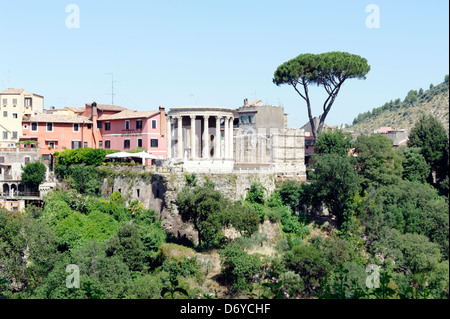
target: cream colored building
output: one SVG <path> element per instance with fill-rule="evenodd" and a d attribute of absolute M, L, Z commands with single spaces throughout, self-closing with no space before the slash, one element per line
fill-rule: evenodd
<path fill-rule="evenodd" d="M 233 169 L 233 132 L 234 110 L 223 107 L 201 106 L 180 106 L 171 108 L 167 116 L 167 158 L 173 162 L 183 162 L 183 168 L 188 171 L 199 172 L 209 172 L 212 170 L 223 173 L 231 173 Z"/>
<path fill-rule="evenodd" d="M 9 88 L 0 92 L 0 106 L 1 110 L 0 115 L 0 147 L 14 147 L 22 135 L 22 120 L 25 116 L 29 116 L 33 114 L 39 114 L 43 113 L 44 103 L 44 97 L 37 94 L 26 92 L 25 89 L 15 89 Z"/>

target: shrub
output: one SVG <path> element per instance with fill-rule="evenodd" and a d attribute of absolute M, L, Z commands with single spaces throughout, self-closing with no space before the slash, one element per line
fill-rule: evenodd
<path fill-rule="evenodd" d="M 287 268 L 300 275 L 300 277 L 304 280 L 305 288 L 304 293 L 309 294 L 313 293 L 326 276 L 330 268 L 330 266 L 321 252 L 311 245 L 302 245 L 300 246 L 295 246 L 283 256 L 283 260 Z"/>
<path fill-rule="evenodd" d="M 227 247 L 219 252 L 222 266 L 222 273 L 227 280 L 232 284 L 232 291 L 238 291 L 244 289 L 253 278 L 257 274 L 261 271 L 262 263 L 258 254 L 248 254 L 237 247 L 233 245 L 228 245 Z"/>

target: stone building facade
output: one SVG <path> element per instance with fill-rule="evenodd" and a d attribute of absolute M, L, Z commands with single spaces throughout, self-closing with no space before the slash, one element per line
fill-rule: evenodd
<path fill-rule="evenodd" d="M 169 165 L 182 164 L 183 169 L 188 172 L 205 173 L 259 173 L 264 172 L 287 176 L 293 176 L 300 180 L 306 180 L 305 155 L 305 135 L 304 130 L 286 127 L 286 115 L 282 107 L 262 105 L 245 106 L 238 109 L 234 109 L 222 107 L 172 107 L 167 116 L 167 129 L 168 143 L 167 150 Z"/>
<path fill-rule="evenodd" d="M 29 162 L 33 162 L 38 160 L 40 155 L 39 148 L 34 148 L 24 147 L 24 145 L 20 145 L 12 148 L 0 148 L 0 185 L 1 183 L 0 193 L 1 197 L 14 197 L 20 194 L 26 193 L 27 191 L 25 187 L 21 182 L 22 166 L 25 166 Z"/>
<path fill-rule="evenodd" d="M 167 157 L 171 160 L 172 164 L 183 162 L 183 167 L 186 171 L 201 172 L 214 172 L 229 173 L 233 171 L 233 146 L 233 130 L 234 112 L 231 108 L 217 107 L 199 106 L 201 107 L 174 107 L 169 110 L 167 117 L 167 134 L 168 138 L 167 153 Z"/>

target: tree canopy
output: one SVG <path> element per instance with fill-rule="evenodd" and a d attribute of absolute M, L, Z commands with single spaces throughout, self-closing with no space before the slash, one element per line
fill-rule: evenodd
<path fill-rule="evenodd" d="M 40 184 L 45 180 L 46 166 L 41 162 L 30 162 L 24 167 L 22 167 L 22 172 L 23 170 L 21 177 L 23 183 L 28 187 L 33 190 L 37 190 Z"/>
<path fill-rule="evenodd" d="M 419 147 L 426 162 L 430 165 L 432 170 L 435 171 L 439 178 L 444 178 L 448 173 L 448 137 L 444 127 L 436 118 L 431 115 L 423 115 L 411 130 L 409 136 L 408 147 Z"/>
<path fill-rule="evenodd" d="M 359 56 L 345 52 L 339 52 L 335 51 L 318 54 L 302 54 L 284 63 L 278 67 L 274 74 L 273 83 L 278 86 L 282 84 L 292 85 L 297 93 L 306 101 L 308 112 L 309 121 L 313 132 L 313 136 L 316 137 L 318 132 L 322 129 L 325 120 L 344 82 L 348 79 L 354 78 L 361 79 L 365 79 L 366 74 L 371 70 L 366 59 Z M 311 105 L 308 89 L 310 85 L 322 86 L 328 95 L 328 97 L 323 104 L 323 111 L 320 116 L 318 127 L 315 127 L 312 114 Z"/>

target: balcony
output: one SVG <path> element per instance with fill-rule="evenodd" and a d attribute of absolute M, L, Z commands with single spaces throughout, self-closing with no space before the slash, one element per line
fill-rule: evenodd
<path fill-rule="evenodd" d="M 14 194 L 12 194 L 8 192 L 0 192 L 0 198 L 5 199 L 33 199 L 40 198 L 40 192 L 14 192 Z"/>

